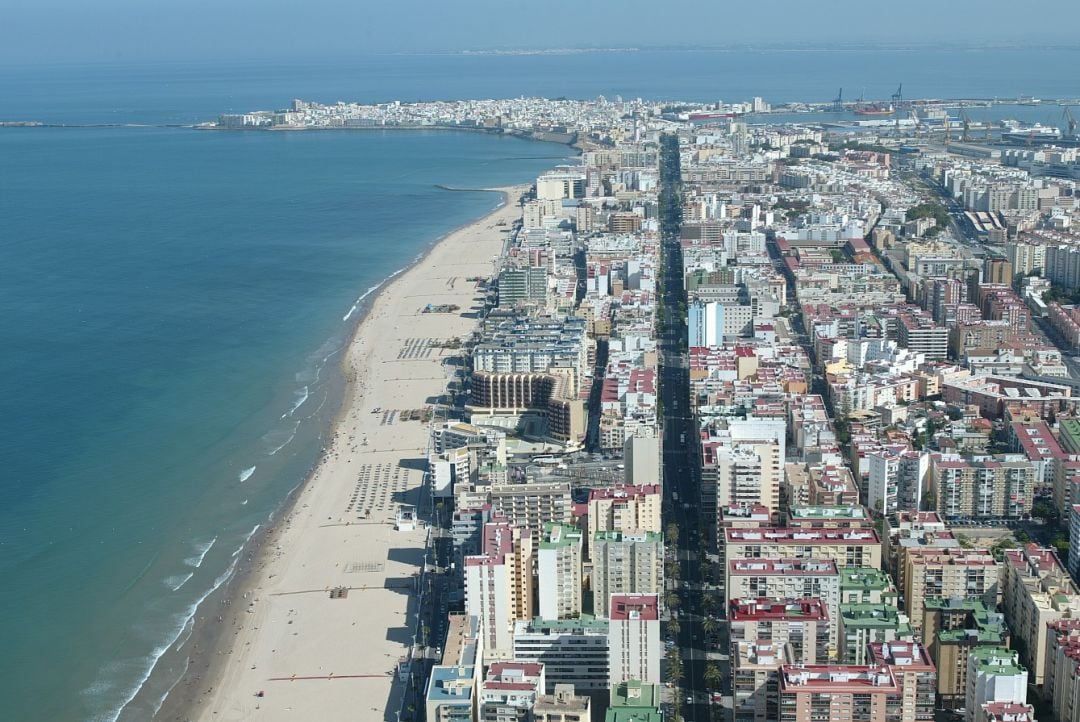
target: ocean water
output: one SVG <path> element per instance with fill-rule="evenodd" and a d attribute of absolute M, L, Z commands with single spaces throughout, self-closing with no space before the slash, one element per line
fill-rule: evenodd
<path fill-rule="evenodd" d="M 184 643 L 198 602 L 228 577 L 243 541 L 270 517 L 315 461 L 339 382 L 333 373 L 357 300 L 451 229 L 495 207 L 493 194 L 440 192 L 433 184 L 476 188 L 526 181 L 568 154 L 562 146 L 474 134 L 441 132 L 217 133 L 175 127 L 0 129 L 0 523 L 0 626 L 7 662 L 0 683 L 5 719 L 110 720 L 147 678 L 156 657 Z M 908 96 L 1064 96 L 1072 94 L 1080 50 L 1061 49 L 667 52 L 508 57 L 388 56 L 319 63 L 207 63 L 125 66 L 42 66 L 0 69 L 0 120 L 38 120 L 54 124 L 181 125 L 210 120 L 220 113 L 285 106 L 293 96 L 329 102 L 531 95 L 709 100 L 829 100 L 842 84 L 846 96 L 887 97 L 902 80 Z M 147 719 L 180 670 L 158 668 L 124 718 Z"/>
<path fill-rule="evenodd" d="M 4 433 L 0 435 L 0 575 L 7 593 L 0 595 L 0 622 L 8 664 L 0 680 L 6 719 L 108 719 L 145 676 L 154 657 L 183 631 L 196 603 L 222 580 L 244 538 L 274 510 L 314 462 L 326 424 L 336 354 L 358 314 L 346 319 L 358 298 L 424 250 L 437 237 L 498 205 L 499 195 L 440 191 L 433 184 L 472 188 L 526 181 L 569 154 L 565 146 L 452 132 L 241 134 L 174 129 L 19 129 L 0 132 L 0 340 L 0 392 Z"/>

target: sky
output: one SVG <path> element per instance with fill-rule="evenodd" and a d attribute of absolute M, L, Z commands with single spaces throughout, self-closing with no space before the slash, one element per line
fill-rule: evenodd
<path fill-rule="evenodd" d="M 578 47 L 636 47 L 748 43 L 839 44 L 954 42 L 1078 43 L 1074 28 L 1080 26 L 1080 3 L 1075 0 L 1040 0 L 1037 12 L 1026 12 L 1024 3 L 1013 0 L 907 0 L 887 3 L 877 0 L 542 0 L 538 3 L 497 0 L 170 0 L 0 0 L 0 64 L 25 65 L 78 62 L 236 60 L 271 60 L 341 58 L 370 53 L 449 51 L 468 49 L 532 49 Z"/>

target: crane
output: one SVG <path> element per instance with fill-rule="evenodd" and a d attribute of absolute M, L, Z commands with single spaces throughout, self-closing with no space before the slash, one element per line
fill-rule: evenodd
<path fill-rule="evenodd" d="M 960 116 L 962 124 L 962 130 L 961 141 L 965 143 L 969 142 L 971 121 L 969 117 L 965 111 L 961 108 L 960 112 Z"/>
<path fill-rule="evenodd" d="M 1067 128 L 1067 134 L 1070 139 L 1075 139 L 1077 135 L 1077 121 L 1073 116 L 1069 107 L 1065 106 L 1063 113 L 1063 119 L 1065 120 Z"/>
<path fill-rule="evenodd" d="M 921 124 L 918 115 L 914 109 L 910 111 L 910 118 L 914 124 L 914 129 L 916 140 L 920 137 Z"/>
<path fill-rule="evenodd" d="M 951 133 L 950 126 L 950 122 L 948 114 L 946 112 L 944 119 L 944 140 L 945 150 L 947 154 L 949 150 L 950 139 Z"/>
<path fill-rule="evenodd" d="M 833 111 L 838 113 L 843 111 L 843 91 L 842 87 L 841 87 L 836 98 L 834 99 L 833 104 Z"/>
<path fill-rule="evenodd" d="M 892 103 L 894 108 L 898 109 L 901 105 L 903 100 L 902 89 L 902 82 L 898 88 L 896 92 L 892 96 Z"/>

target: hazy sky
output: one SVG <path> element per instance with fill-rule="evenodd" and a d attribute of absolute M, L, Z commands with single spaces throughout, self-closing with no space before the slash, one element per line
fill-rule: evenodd
<path fill-rule="evenodd" d="M 0 0 L 0 63 L 17 65 L 77 61 L 234 59 L 312 59 L 378 52 L 503 48 L 598 47 L 692 44 L 719 45 L 735 42 L 811 43 L 844 42 L 1007 41 L 1036 43 L 1074 41 L 1080 22 L 1080 3 L 1076 0 L 1041 0 L 1033 13 L 1019 0 L 909 0 L 885 3 L 879 0 L 545 0 L 534 2 L 473 0 L 187 0 Z"/>

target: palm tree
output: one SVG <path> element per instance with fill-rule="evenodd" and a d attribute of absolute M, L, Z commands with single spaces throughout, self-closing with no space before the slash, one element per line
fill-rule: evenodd
<path fill-rule="evenodd" d="M 706 667 L 703 676 L 705 682 L 709 689 L 715 690 L 719 688 L 721 680 L 721 674 L 717 665 L 713 663 L 706 664 Z"/>
<path fill-rule="evenodd" d="M 702 621 L 702 628 L 706 635 L 710 635 L 717 631 L 719 623 L 713 616 L 706 616 Z"/>
<path fill-rule="evenodd" d="M 676 618 L 674 618 L 669 621 L 668 626 L 669 631 L 674 635 L 678 635 L 681 630 L 681 626 Z"/>

